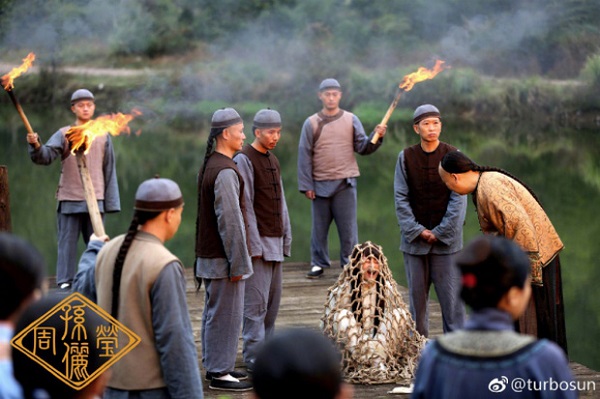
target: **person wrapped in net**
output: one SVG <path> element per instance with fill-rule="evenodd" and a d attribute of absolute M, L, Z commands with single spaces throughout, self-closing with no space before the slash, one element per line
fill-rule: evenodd
<path fill-rule="evenodd" d="M 354 247 L 349 261 L 335 284 L 328 289 L 328 296 L 322 321 L 324 333 L 338 344 L 342 353 L 342 365 L 345 379 L 350 382 L 371 384 L 384 383 L 404 383 L 413 378 L 419 356 L 425 340 L 416 330 L 408 308 L 398 291 L 386 258 L 380 246 L 367 241 Z"/>

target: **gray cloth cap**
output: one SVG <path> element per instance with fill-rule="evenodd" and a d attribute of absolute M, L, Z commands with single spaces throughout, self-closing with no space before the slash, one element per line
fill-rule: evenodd
<path fill-rule="evenodd" d="M 215 111 L 212 117 L 211 124 L 211 128 L 226 128 L 244 122 L 236 110 L 232 108 L 223 108 Z"/>
<path fill-rule="evenodd" d="M 135 197 L 135 202 L 134 209 L 142 211 L 159 212 L 179 207 L 183 204 L 183 200 L 182 193 L 177 183 L 169 179 L 156 177 L 145 181 L 138 187 Z"/>
<path fill-rule="evenodd" d="M 319 91 L 322 91 L 330 89 L 337 89 L 341 91 L 341 87 L 339 83 L 336 79 L 330 78 L 329 78 L 322 81 L 319 87 Z"/>
<path fill-rule="evenodd" d="M 73 104 L 81 100 L 90 100 L 94 101 L 94 95 L 89 90 L 85 89 L 78 89 L 72 94 L 71 99 L 71 103 Z"/>
<path fill-rule="evenodd" d="M 434 106 L 430 104 L 425 104 L 416 108 L 414 112 L 413 119 L 413 124 L 417 124 L 424 119 L 431 117 L 437 117 L 441 119 L 441 115 L 438 109 Z"/>
<path fill-rule="evenodd" d="M 253 124 L 254 128 L 260 129 L 277 128 L 281 127 L 282 123 L 280 114 L 276 110 L 268 109 L 263 109 L 258 111 L 254 117 Z"/>

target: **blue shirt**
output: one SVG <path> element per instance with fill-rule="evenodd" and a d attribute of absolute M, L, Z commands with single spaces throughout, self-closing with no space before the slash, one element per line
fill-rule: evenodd
<path fill-rule="evenodd" d="M 23 395 L 21 387 L 15 379 L 13 375 L 13 368 L 11 358 L 5 358 L 0 360 L 0 399 L 22 399 Z M 9 346 L 14 332 L 12 327 L 11 327 L 6 323 L 0 323 L 0 346 Z M 10 348 L 8 348 L 8 352 L 10 353 Z"/>
<path fill-rule="evenodd" d="M 418 367 L 414 384 L 413 399 L 426 398 L 431 399 L 442 398 L 446 399 L 525 398 L 577 398 L 578 394 L 575 389 L 575 383 L 565 355 L 556 344 L 547 340 L 535 340 L 509 353 L 503 353 L 500 346 L 498 355 L 477 355 L 477 340 L 473 340 L 470 348 L 474 354 L 458 354 L 440 345 L 439 339 L 429 343 L 423 351 Z M 494 337 L 506 332 L 513 333 L 513 322 L 509 314 L 497 309 L 485 309 L 473 313 L 461 332 L 468 338 L 470 333 L 485 332 L 490 333 L 488 342 L 483 342 L 484 346 L 493 346 Z M 521 382 L 526 385 L 519 390 Z M 514 333 L 518 337 L 524 337 Z"/>

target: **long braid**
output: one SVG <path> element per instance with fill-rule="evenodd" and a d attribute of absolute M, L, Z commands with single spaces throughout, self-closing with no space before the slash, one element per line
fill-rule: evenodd
<path fill-rule="evenodd" d="M 441 162 L 441 165 L 444 170 L 449 173 L 460 174 L 470 171 L 482 172 L 493 171 L 501 173 L 513 179 L 523 186 L 533 197 L 543 209 L 541 202 L 532 189 L 517 177 L 503 169 L 489 166 L 481 166 L 477 164 L 460 151 L 451 151 L 444 156 Z M 476 205 L 475 195 L 473 195 L 473 200 Z"/>
<path fill-rule="evenodd" d="M 198 240 L 200 229 L 200 214 L 201 204 L 202 184 L 205 172 L 209 158 L 212 156 L 216 137 L 218 135 L 225 129 L 223 128 L 211 128 L 207 143 L 205 155 L 202 167 L 198 175 L 197 184 L 197 207 L 196 230 L 196 247 L 198 244 Z M 197 278 L 196 262 L 194 264 L 194 275 L 196 282 L 196 288 L 198 292 L 200 288 L 202 280 L 198 277 Z M 193 258 L 197 258 L 198 248 L 197 247 Z"/>
<path fill-rule="evenodd" d="M 118 312 L 120 293 L 121 278 L 125 259 L 132 243 L 138 231 L 139 226 L 156 217 L 161 213 L 159 212 L 135 211 L 130 225 L 123 242 L 120 247 L 115 262 L 113 273 L 112 299 L 111 310 L 111 314 L 114 318 L 118 319 Z"/>

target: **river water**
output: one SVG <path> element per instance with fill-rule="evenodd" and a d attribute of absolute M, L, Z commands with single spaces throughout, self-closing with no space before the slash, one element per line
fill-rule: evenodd
<path fill-rule="evenodd" d="M 532 126 L 524 122 L 475 122 L 446 120 L 441 139 L 458 147 L 479 164 L 501 167 L 511 172 L 534 189 L 565 244 L 561 257 L 570 358 L 591 368 L 600 369 L 600 348 L 595 341 L 600 335 L 600 302 L 595 296 L 600 270 L 594 263 L 600 256 L 600 217 L 597 210 L 600 188 L 600 128 L 579 129 L 556 126 Z M 140 135 L 112 137 L 116 152 L 122 209 L 121 213 L 106 215 L 106 232 L 112 237 L 125 232 L 132 216 L 133 197 L 140 182 L 157 174 L 177 181 L 182 189 L 186 203 L 181 227 L 176 237 L 166 245 L 189 266 L 193 259 L 196 209 L 196 175 L 204 156 L 207 131 L 187 131 L 153 123 L 141 123 L 143 127 Z M 60 170 L 59 162 L 44 167 L 32 164 L 27 154 L 24 128 L 17 114 L 7 105 L 0 108 L 0 165 L 6 165 L 9 173 L 10 202 L 13 232 L 32 241 L 46 257 L 50 274 L 54 274 L 56 257 L 56 202 L 54 197 Z M 418 139 L 408 123 L 392 126 L 382 148 L 373 155 L 358 158 L 361 174 L 358 185 L 358 215 L 360 241 L 370 240 L 381 245 L 399 283 L 406 284 L 399 245 L 399 230 L 395 216 L 393 196 L 393 178 L 397 154 L 404 147 L 417 143 Z M 292 261 L 309 261 L 310 227 L 310 202 L 296 190 L 296 152 L 301 123 L 284 127 L 282 138 L 275 152 L 280 160 L 293 231 Z M 42 107 L 30 106 L 27 111 L 31 123 L 44 141 L 61 126 L 70 123 L 71 117 L 67 111 L 50 113 Z M 470 200 L 465 230 L 465 241 L 480 234 L 473 206 Z M 339 250 L 336 229 L 332 227 L 330 238 L 331 259 L 337 259 Z M 250 143 L 252 131 L 248 126 L 245 131 Z M 251 115 L 243 115 L 250 122 Z"/>

